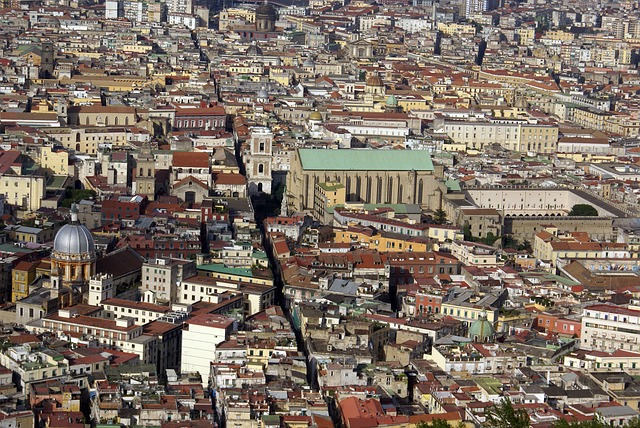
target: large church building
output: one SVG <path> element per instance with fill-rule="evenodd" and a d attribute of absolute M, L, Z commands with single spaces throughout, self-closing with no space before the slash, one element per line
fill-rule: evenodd
<path fill-rule="evenodd" d="M 291 160 L 291 169 L 287 176 L 286 196 L 289 211 L 311 211 L 314 207 L 314 193 L 317 185 L 323 183 L 339 183 L 345 186 L 346 202 L 381 204 L 417 204 L 427 209 L 437 209 L 439 205 L 439 195 L 437 179 L 442 178 L 444 173 L 443 167 L 432 162 L 430 154 L 426 151 L 357 149 L 342 149 L 338 150 L 320 149 L 298 149 Z"/>

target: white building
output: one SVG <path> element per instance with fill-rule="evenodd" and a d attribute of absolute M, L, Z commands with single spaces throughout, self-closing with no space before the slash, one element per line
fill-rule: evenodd
<path fill-rule="evenodd" d="M 206 384 L 210 371 L 210 364 L 215 358 L 216 346 L 221 343 L 229 339 L 230 334 L 237 328 L 236 321 L 221 315 L 213 314 L 203 314 L 194 317 L 186 322 L 186 326 L 182 334 L 181 367 L 182 374 L 197 372 L 201 374 L 204 383 Z"/>
<path fill-rule="evenodd" d="M 197 16 L 185 13 L 168 13 L 168 24 L 176 26 L 183 26 L 192 30 L 197 29 L 198 20 Z"/>
<path fill-rule="evenodd" d="M 107 0 L 105 3 L 105 19 L 117 19 L 124 16 L 123 6 L 123 2 L 116 0 Z"/>
<path fill-rule="evenodd" d="M 150 291 L 152 293 L 145 296 L 154 297 L 152 300 L 146 300 L 150 303 L 155 303 L 155 301 L 168 302 L 177 302 L 178 281 L 193 276 L 197 274 L 195 263 L 192 261 L 177 259 L 152 259 L 142 265 L 142 282 L 140 290 L 142 292 Z"/>
<path fill-rule="evenodd" d="M 633 306 L 626 307 L 604 304 L 596 304 L 584 308 L 582 315 L 581 341 L 580 348 L 590 350 L 609 352 L 617 350 L 640 351 L 640 308 Z"/>
<path fill-rule="evenodd" d="M 191 14 L 193 10 L 193 5 L 191 0 L 170 0 L 167 2 L 168 12 L 174 14 L 178 13 L 179 14 Z"/>
<path fill-rule="evenodd" d="M 423 32 L 431 29 L 433 25 L 429 20 L 422 18 L 404 17 L 400 17 L 396 22 L 396 26 L 410 33 L 414 33 Z"/>
<path fill-rule="evenodd" d="M 123 5 L 124 13 L 124 17 L 129 20 L 135 22 L 144 22 L 148 21 L 148 4 L 146 1 L 132 0 L 124 0 Z"/>
<path fill-rule="evenodd" d="M 496 266 L 503 263 L 498 262 L 496 249 L 490 246 L 485 245 L 472 242 L 462 241 L 454 241 L 451 246 L 452 254 L 466 266 Z"/>
<path fill-rule="evenodd" d="M 289 238 L 296 241 L 301 237 L 303 233 L 310 224 L 307 217 L 295 216 L 297 217 L 285 217 L 280 216 L 276 217 L 270 217 L 265 220 L 265 232 L 268 234 L 276 232 L 282 233 Z"/>
<path fill-rule="evenodd" d="M 201 301 L 211 303 L 219 303 L 221 294 L 228 292 L 243 294 L 245 299 L 246 315 L 253 315 L 267 308 L 275 303 L 275 286 L 255 283 L 241 282 L 233 280 L 222 280 L 198 275 L 179 281 L 178 287 L 178 302 L 184 304 L 192 304 Z"/>
<path fill-rule="evenodd" d="M 128 317 L 133 319 L 135 325 L 143 325 L 156 320 L 171 312 L 170 306 L 163 306 L 145 302 L 140 302 L 116 298 L 109 298 L 101 302 L 104 309 L 103 313 L 105 317 L 115 319 L 121 317 Z"/>
<path fill-rule="evenodd" d="M 92 306 L 99 306 L 102 301 L 113 297 L 117 288 L 113 284 L 113 276 L 106 274 L 98 274 L 90 278 L 88 300 L 88 304 Z"/>

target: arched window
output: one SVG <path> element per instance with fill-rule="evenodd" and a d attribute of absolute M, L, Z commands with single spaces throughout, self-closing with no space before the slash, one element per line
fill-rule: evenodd
<path fill-rule="evenodd" d="M 264 166 L 263 164 L 259 164 L 258 167 L 258 173 L 262 174 L 263 172 L 264 174 Z"/>
<path fill-rule="evenodd" d="M 125 118 L 125 125 L 129 125 L 129 118 L 127 115 Z"/>
<path fill-rule="evenodd" d="M 347 201 L 351 201 L 350 197 L 351 191 L 351 177 L 347 177 L 346 182 L 346 199 Z"/>
<path fill-rule="evenodd" d="M 360 176 L 357 176 L 356 179 L 356 183 L 355 192 L 354 192 L 357 198 L 357 200 L 361 200 L 362 190 L 361 184 L 362 185 Z"/>
<path fill-rule="evenodd" d="M 80 152 L 80 145 L 78 142 L 76 145 L 76 151 L 79 152 Z"/>
<path fill-rule="evenodd" d="M 114 120 L 114 124 L 116 127 L 119 123 L 119 119 L 117 115 Z"/>
<path fill-rule="evenodd" d="M 377 179 L 376 192 L 377 190 L 376 203 L 380 204 L 382 200 L 382 188 L 383 186 L 382 177 L 378 177 Z"/>
<path fill-rule="evenodd" d="M 393 178 L 389 176 L 387 189 L 386 202 L 389 203 L 390 203 L 392 199 L 393 187 Z"/>
<path fill-rule="evenodd" d="M 140 168 L 139 176 L 142 177 L 144 175 L 143 170 L 143 168 Z"/>
<path fill-rule="evenodd" d="M 152 171 L 150 167 L 148 170 L 148 176 L 151 177 L 152 175 Z"/>
<path fill-rule="evenodd" d="M 418 189 L 418 204 L 422 204 L 423 202 L 423 196 L 424 186 L 423 179 L 421 179 L 419 180 Z"/>

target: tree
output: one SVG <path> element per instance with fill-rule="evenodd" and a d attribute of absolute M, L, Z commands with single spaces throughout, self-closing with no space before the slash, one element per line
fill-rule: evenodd
<path fill-rule="evenodd" d="M 491 246 L 495 245 L 494 244 L 500 237 L 494 235 L 492 232 L 488 232 L 485 238 L 480 238 L 479 241 L 487 245 Z"/>
<path fill-rule="evenodd" d="M 502 238 L 502 247 L 504 248 L 508 248 L 517 249 L 518 247 L 518 241 L 511 235 L 503 235 Z"/>
<path fill-rule="evenodd" d="M 447 215 L 445 211 L 441 209 L 439 209 L 435 211 L 433 216 L 433 220 L 435 224 L 445 224 L 447 221 Z"/>
<path fill-rule="evenodd" d="M 577 421 L 569 422 L 565 420 L 561 420 L 554 423 L 553 428 L 604 428 L 610 426 L 604 423 L 597 420 L 592 420 L 579 422 Z"/>
<path fill-rule="evenodd" d="M 517 246 L 517 250 L 522 251 L 526 251 L 530 253 L 534 252 L 533 251 L 531 243 L 527 240 L 525 239 L 522 244 L 521 244 Z"/>
<path fill-rule="evenodd" d="M 608 428 L 612 426 L 612 425 L 596 419 L 592 419 L 594 420 L 582 421 L 580 422 L 575 420 L 571 422 L 564 420 L 559 420 L 553 424 L 553 428 Z M 627 428 L 640 428 L 640 418 L 636 417 L 632 419 L 630 419 L 626 424 L 622 425 Z"/>
<path fill-rule="evenodd" d="M 465 224 L 463 227 L 463 232 L 464 238 L 462 238 L 466 241 L 473 241 L 473 236 L 471 232 L 471 228 L 469 224 Z"/>
<path fill-rule="evenodd" d="M 524 409 L 515 409 L 509 398 L 504 398 L 500 404 L 494 405 L 488 409 L 486 416 L 486 426 L 493 428 L 530 428 L 530 421 L 529 416 Z"/>
<path fill-rule="evenodd" d="M 587 204 L 575 204 L 572 208 L 568 215 L 571 216 L 598 216 L 598 212 L 596 208 L 591 205 Z"/>
<path fill-rule="evenodd" d="M 62 201 L 60 206 L 70 208 L 73 203 L 76 203 L 84 199 L 90 199 L 96 197 L 96 192 L 92 190 L 82 189 L 74 189 L 71 187 L 67 187 L 65 190 L 65 197 Z"/>
<path fill-rule="evenodd" d="M 431 422 L 421 421 L 416 424 L 416 428 L 456 428 L 452 424 L 445 420 L 439 419 L 435 419 Z M 461 422 L 458 426 L 460 427 L 464 426 Z"/>

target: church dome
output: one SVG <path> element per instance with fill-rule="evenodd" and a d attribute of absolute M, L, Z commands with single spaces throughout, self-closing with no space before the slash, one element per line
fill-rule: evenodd
<path fill-rule="evenodd" d="M 95 249 L 93 238 L 89 230 L 84 226 L 80 224 L 67 224 L 60 229 L 56 235 L 54 241 L 54 251 L 65 254 L 84 254 L 93 253 Z"/>
<path fill-rule="evenodd" d="M 396 97 L 393 94 L 389 96 L 386 101 L 386 106 L 391 107 L 397 107 L 398 105 L 398 101 Z"/>
<path fill-rule="evenodd" d="M 473 322 L 470 326 L 468 332 L 468 337 L 475 342 L 490 342 L 494 340 L 496 332 L 494 327 L 492 323 L 488 321 L 486 315 L 484 315 L 479 317 L 479 319 Z"/>
<path fill-rule="evenodd" d="M 264 87 L 257 92 L 257 98 L 262 99 L 268 99 L 269 97 L 268 93 Z"/>
<path fill-rule="evenodd" d="M 273 19 L 273 20 L 277 19 L 277 13 L 274 7 L 270 4 L 265 3 L 265 4 L 260 5 L 255 11 L 256 19 Z"/>
<path fill-rule="evenodd" d="M 71 223 L 64 225 L 57 233 L 54 240 L 54 252 L 64 255 L 92 255 L 95 251 L 95 246 L 93 238 L 89 229 L 77 221 L 77 213 L 72 209 L 71 215 L 72 219 Z"/>
<path fill-rule="evenodd" d="M 378 87 L 382 87 L 383 85 L 382 79 L 378 76 L 376 75 L 372 75 L 366 79 L 366 84 L 367 86 Z"/>
<path fill-rule="evenodd" d="M 316 121 L 322 121 L 323 119 L 321 113 L 317 112 L 318 111 L 313 111 L 309 116 L 309 120 Z"/>

